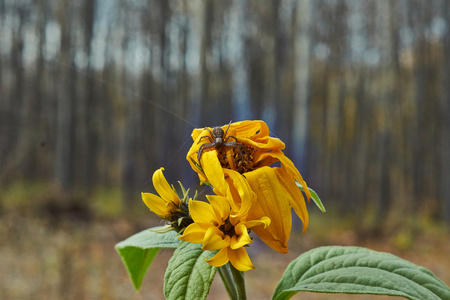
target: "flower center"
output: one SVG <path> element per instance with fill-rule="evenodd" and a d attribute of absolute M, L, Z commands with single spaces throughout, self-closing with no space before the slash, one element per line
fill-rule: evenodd
<path fill-rule="evenodd" d="M 166 220 L 169 220 L 168 225 L 169 224 L 178 232 L 182 232 L 186 227 L 194 222 L 192 218 L 190 217 L 187 203 L 183 202 L 181 202 L 179 208 L 180 209 L 173 210 L 171 214 L 167 216 Z"/>
<path fill-rule="evenodd" d="M 225 220 L 224 224 L 219 227 L 219 231 L 220 229 L 224 234 L 229 236 L 232 237 L 235 235 L 236 235 L 234 226 L 233 226 L 228 217 L 228 219 Z"/>
<path fill-rule="evenodd" d="M 236 171 L 241 174 L 251 171 L 255 169 L 253 158 L 254 149 L 243 144 L 241 144 L 240 149 L 233 147 L 225 147 L 218 149 L 216 149 L 218 153 L 218 158 L 223 168 L 231 169 Z"/>

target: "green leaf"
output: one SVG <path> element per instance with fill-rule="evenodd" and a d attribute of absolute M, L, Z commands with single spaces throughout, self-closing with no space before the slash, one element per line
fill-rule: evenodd
<path fill-rule="evenodd" d="M 115 247 L 121 257 L 136 290 L 139 290 L 140 286 L 148 268 L 161 248 L 176 248 L 180 241 L 177 237 L 177 233 L 174 231 L 169 231 L 165 233 L 158 233 L 151 230 L 157 230 L 163 228 L 161 227 L 150 228 L 136 234 L 117 244 Z"/>
<path fill-rule="evenodd" d="M 324 213 L 326 212 L 326 210 L 317 193 L 312 189 L 308 187 L 309 192 L 310 190 L 311 198 L 319 209 Z M 296 181 L 297 186 L 304 192 L 305 191 L 303 186 L 297 182 Z"/>
<path fill-rule="evenodd" d="M 164 293 L 167 300 L 174 299 L 180 300 L 187 299 L 205 299 L 209 293 L 210 287 L 216 272 L 216 268 L 208 264 L 205 260 L 205 258 L 210 258 L 215 255 L 218 251 L 205 251 L 201 249 L 202 245 L 185 242 L 181 242 L 170 260 L 165 274 Z"/>
<path fill-rule="evenodd" d="M 303 254 L 289 264 L 273 295 L 273 300 L 288 299 L 298 292 L 338 293 L 353 294 L 365 294 L 399 296 L 414 300 L 450 299 L 450 289 L 432 273 L 426 269 L 388 253 L 378 252 L 364 248 L 352 247 L 331 246 L 317 248 Z"/>

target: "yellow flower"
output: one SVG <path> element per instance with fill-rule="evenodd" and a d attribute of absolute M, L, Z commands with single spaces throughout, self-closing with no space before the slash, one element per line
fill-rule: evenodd
<path fill-rule="evenodd" d="M 189 215 L 187 203 L 187 197 L 188 199 L 187 191 L 181 186 L 184 194 L 182 199 L 179 198 L 173 187 L 170 186 L 163 174 L 164 168 L 161 168 L 154 172 L 152 179 L 154 187 L 160 196 L 150 193 L 142 193 L 142 198 L 147 207 L 161 218 L 168 221 L 168 224 L 172 226 L 176 231 L 181 233 L 185 227 L 186 227 L 193 222 Z"/>
<path fill-rule="evenodd" d="M 220 250 L 216 255 L 206 261 L 213 266 L 218 267 L 225 265 L 229 260 L 237 270 L 244 271 L 255 269 L 244 247 L 252 242 L 247 230 L 258 225 L 267 226 L 271 221 L 266 217 L 256 220 L 243 221 L 232 216 L 231 209 L 226 198 L 218 195 L 207 195 L 210 204 L 202 201 L 189 200 L 189 211 L 194 223 L 190 224 L 184 231 L 183 235 L 179 239 L 192 243 L 203 244 L 202 250 Z"/>
<path fill-rule="evenodd" d="M 194 143 L 187 155 L 188 160 L 193 168 L 198 174 L 201 181 L 207 182 L 213 186 L 217 194 L 226 195 L 229 189 L 240 189 L 247 184 L 256 196 L 253 200 L 242 199 L 240 203 L 235 203 L 236 208 L 240 208 L 239 214 L 243 217 L 247 212 L 247 218 L 256 219 L 267 216 L 271 219 L 272 224 L 264 230 L 261 226 L 253 229 L 265 243 L 277 251 L 284 253 L 288 252 L 288 243 L 291 227 L 291 207 L 303 222 L 303 232 L 307 229 L 309 218 L 304 198 L 295 182 L 300 183 L 304 188 L 309 202 L 310 195 L 306 183 L 290 159 L 281 151 L 285 146 L 281 140 L 269 136 L 269 130 L 264 121 L 242 121 L 220 127 L 224 136 L 215 136 L 211 133 L 221 133 L 216 129 L 194 129 L 192 136 Z M 281 167 L 271 167 L 274 163 L 278 163 Z M 236 179 L 240 176 L 241 180 Z"/>
<path fill-rule="evenodd" d="M 170 218 L 168 217 L 179 210 L 180 200 L 176 193 L 169 184 L 165 178 L 163 174 L 164 168 L 161 168 L 154 172 L 152 179 L 154 187 L 160 196 L 155 195 L 150 193 L 142 193 L 142 198 L 144 202 L 150 210 L 157 214 L 160 218 L 165 219 Z"/>

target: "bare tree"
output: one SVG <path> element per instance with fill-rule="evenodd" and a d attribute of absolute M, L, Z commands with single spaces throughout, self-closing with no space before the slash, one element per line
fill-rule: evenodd
<path fill-rule="evenodd" d="M 246 55 L 245 31 L 246 15 L 248 8 L 247 0 L 234 0 L 229 15 L 229 20 L 230 28 L 228 28 L 229 49 L 232 71 L 233 86 L 232 105 L 232 116 L 238 120 L 249 119 L 253 118 L 250 105 L 250 94 L 248 84 L 249 80 L 248 67 L 248 59 Z"/>
<path fill-rule="evenodd" d="M 447 27 L 444 37 L 442 56 L 444 58 L 443 65 L 442 102 L 441 100 L 442 106 L 441 116 L 443 121 L 441 150 L 440 148 L 441 156 L 441 170 L 439 186 L 440 186 L 440 197 L 442 200 L 443 212 L 442 217 L 445 222 L 450 224 L 450 167 L 450 117 L 450 58 L 448 54 L 450 50 L 450 5 L 448 1 L 444 1 L 443 9 L 443 13 Z"/>
<path fill-rule="evenodd" d="M 308 126 L 308 111 L 309 89 L 310 48 L 311 46 L 310 28 L 312 5 L 311 1 L 307 0 L 301 0 L 297 3 L 296 14 L 297 20 L 295 39 L 295 78 L 293 115 L 292 140 L 292 147 L 296 152 L 294 159 L 294 163 L 303 169 L 305 167 L 306 149 Z"/>

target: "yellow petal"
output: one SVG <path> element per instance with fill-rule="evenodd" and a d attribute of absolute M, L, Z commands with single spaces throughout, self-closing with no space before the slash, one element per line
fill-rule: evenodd
<path fill-rule="evenodd" d="M 280 183 L 274 169 L 269 167 L 263 167 L 251 172 L 246 173 L 245 175 L 252 189 L 257 196 L 257 204 L 249 213 L 250 219 L 259 219 L 266 215 L 271 221 L 270 225 L 265 229 L 261 229 L 262 226 L 253 227 L 256 232 L 264 242 L 279 252 L 286 252 L 292 223 L 291 216 L 291 209 L 289 201 L 290 194 L 286 191 Z M 260 235 L 261 230 L 267 231 L 271 234 Z M 271 241 L 266 240 L 268 237 Z M 272 246 L 277 245 L 276 248 Z"/>
<path fill-rule="evenodd" d="M 167 208 L 166 206 L 166 202 L 160 197 L 156 195 L 149 193 L 141 193 L 142 199 L 143 201 L 150 210 L 158 215 L 158 216 L 163 217 L 169 214 L 170 214 L 170 212 Z"/>
<path fill-rule="evenodd" d="M 258 138 L 266 136 L 270 135 L 269 134 L 269 130 L 267 125 L 264 121 L 260 120 L 254 120 L 250 121 L 244 121 L 232 123 L 229 128 L 233 130 L 236 132 L 236 136 L 239 140 L 239 137 L 254 138 Z"/>
<path fill-rule="evenodd" d="M 216 219 L 219 220 L 225 221 L 229 216 L 230 210 L 230 206 L 226 198 L 218 195 L 206 195 L 206 196 L 214 211 L 216 215 Z M 221 225 L 222 223 L 218 224 Z"/>
<path fill-rule="evenodd" d="M 207 138 L 200 139 L 205 136 L 210 136 L 212 139 L 211 135 L 206 129 L 202 128 L 203 129 L 194 129 L 192 133 L 192 137 L 194 141 L 193 145 L 192 145 L 187 154 L 186 158 L 189 162 L 193 170 L 197 172 L 199 176 L 201 181 L 207 181 L 199 169 L 195 164 L 194 162 L 198 163 L 199 165 L 198 158 L 198 152 L 201 145 L 206 143 L 210 143 L 209 139 Z M 209 152 L 211 151 L 205 151 L 204 153 Z M 203 152 L 202 155 L 203 156 Z"/>
<path fill-rule="evenodd" d="M 202 249 L 205 250 L 218 250 L 229 246 L 230 244 L 230 237 L 226 235 L 224 236 L 222 232 L 216 227 L 214 226 L 210 226 L 205 233 L 205 235 L 203 241 L 203 245 Z"/>
<path fill-rule="evenodd" d="M 223 170 L 217 157 L 217 151 L 213 151 L 203 152 L 201 159 L 203 168 L 206 176 L 208 180 L 214 188 L 219 190 L 221 195 L 228 195 L 229 191 L 228 185 L 225 179 Z"/>
<path fill-rule="evenodd" d="M 264 242 L 270 247 L 276 251 L 282 253 L 289 253 L 288 246 L 288 241 L 281 240 L 270 231 L 262 226 L 257 226 L 252 228 L 252 231 Z"/>
<path fill-rule="evenodd" d="M 249 229 L 256 226 L 263 225 L 263 228 L 265 228 L 270 225 L 271 221 L 269 217 L 265 216 L 260 219 L 256 220 L 252 220 L 243 222 L 247 229 Z"/>
<path fill-rule="evenodd" d="M 260 150 L 268 151 L 271 150 L 281 150 L 285 148 L 285 145 L 280 139 L 267 136 L 268 137 L 257 139 L 251 139 L 241 138 L 240 141 L 241 142 L 253 148 Z"/>
<path fill-rule="evenodd" d="M 231 124 L 230 129 L 232 129 L 236 132 L 236 136 L 240 142 L 253 147 L 257 149 L 265 149 L 265 151 L 269 150 L 278 149 L 284 149 L 285 145 L 280 139 L 271 137 L 269 135 L 269 130 L 267 125 L 264 121 L 257 120 L 253 121 L 244 121 Z"/>
<path fill-rule="evenodd" d="M 235 231 L 236 235 L 231 238 L 230 248 L 234 250 L 242 247 L 252 242 L 251 238 L 250 238 L 246 227 L 244 224 L 240 223 L 235 227 Z"/>
<path fill-rule="evenodd" d="M 195 142 L 189 150 L 187 156 L 186 154 L 186 158 L 194 171 L 198 173 L 199 178 L 201 182 L 207 181 L 206 177 L 204 175 L 199 168 L 198 162 L 197 159 L 197 154 L 200 145 L 197 145 Z"/>
<path fill-rule="evenodd" d="M 233 201 L 233 193 L 230 189 L 229 183 L 226 181 L 224 172 L 230 175 L 231 170 L 223 169 L 220 164 L 219 160 L 218 160 L 216 151 L 211 151 L 203 154 L 201 160 L 202 158 L 202 163 L 205 174 L 209 183 L 214 187 L 214 191 L 219 195 L 226 196 L 233 211 L 241 211 L 241 205 L 239 200 Z M 246 213 L 249 208 L 247 201 L 242 208 L 242 213 Z M 247 197 L 252 196 L 247 192 L 241 191 L 241 193 L 245 194 Z M 242 176 L 236 172 L 240 178 L 242 181 Z"/>
<path fill-rule="evenodd" d="M 309 203 L 311 195 L 310 193 L 306 183 L 303 179 L 300 173 L 291 160 L 287 157 L 280 151 L 273 151 L 269 154 L 272 156 L 278 158 L 281 163 L 282 167 L 286 168 L 287 173 L 299 183 L 303 186 L 308 201 Z"/>
<path fill-rule="evenodd" d="M 189 157 L 190 158 L 194 158 L 196 162 L 196 157 L 199 147 L 200 149 L 201 144 L 199 144 L 199 140 L 200 134 L 205 130 L 203 129 L 194 129 L 192 133 L 192 137 L 194 142 L 193 144 L 189 150 L 187 156 L 188 161 L 190 161 Z M 207 132 L 206 129 L 205 131 Z"/>
<path fill-rule="evenodd" d="M 210 224 L 213 222 L 221 222 L 221 220 L 216 220 L 216 215 L 210 204 L 207 203 L 202 201 L 194 200 L 189 200 L 189 212 L 194 222 L 199 223 L 205 223 Z"/>
<path fill-rule="evenodd" d="M 194 129 L 191 135 L 193 140 L 195 144 L 199 144 L 200 138 L 204 136 L 209 136 L 212 138 L 210 133 L 209 132 L 206 128 L 197 128 L 195 129 Z M 205 142 L 211 142 L 206 138 L 204 138 Z M 208 129 L 212 130 L 212 128 L 210 128 Z"/>
<path fill-rule="evenodd" d="M 163 174 L 163 172 L 164 168 L 161 168 L 154 172 L 152 179 L 153 183 L 153 184 L 156 190 L 161 197 L 162 198 L 167 202 L 171 202 L 178 205 L 180 202 L 180 200 L 165 178 Z"/>
<path fill-rule="evenodd" d="M 232 203 L 230 204 L 234 210 L 238 212 L 236 216 L 242 218 L 246 217 L 250 209 L 253 202 L 255 201 L 256 197 L 255 193 L 251 190 L 250 186 L 244 176 L 233 170 L 223 169 L 223 171 L 228 177 L 227 181 L 229 185 L 230 194 L 228 198 Z M 234 192 L 233 187 L 237 190 L 238 195 Z"/>
<path fill-rule="evenodd" d="M 251 269 L 255 269 L 255 268 L 251 261 L 245 248 L 242 247 L 235 250 L 229 250 L 228 252 L 228 256 L 230 261 L 235 268 L 240 271 L 246 271 Z"/>
<path fill-rule="evenodd" d="M 186 227 L 185 229 L 182 236 L 179 237 L 180 240 L 188 241 L 189 242 L 199 244 L 203 243 L 203 238 L 204 240 L 205 233 L 210 226 L 210 224 L 200 223 L 193 223 Z"/>
<path fill-rule="evenodd" d="M 228 247 L 221 249 L 216 255 L 209 259 L 205 259 L 209 264 L 213 266 L 218 267 L 225 265 L 229 260 L 228 255 Z"/>
<path fill-rule="evenodd" d="M 295 183 L 295 180 L 291 177 L 290 177 L 285 168 L 276 168 L 275 170 L 277 174 L 278 178 L 280 182 L 284 187 L 286 191 L 288 191 L 291 196 L 289 199 L 289 201 L 298 217 L 302 220 L 303 224 L 303 233 L 305 233 L 308 226 L 309 220 L 309 215 L 307 210 L 305 201 L 303 195 L 301 191 Z"/>
<path fill-rule="evenodd" d="M 269 157 L 270 153 L 258 154 L 258 153 L 254 155 L 254 157 L 255 169 L 267 166 L 270 166 L 279 161 L 279 160 L 270 156 Z"/>

